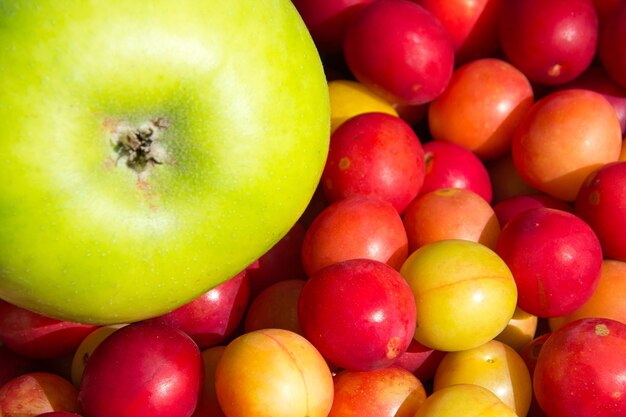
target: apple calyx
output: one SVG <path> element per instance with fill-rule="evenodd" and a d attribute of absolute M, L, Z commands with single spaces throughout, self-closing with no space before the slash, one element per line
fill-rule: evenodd
<path fill-rule="evenodd" d="M 114 151 L 117 156 L 117 164 L 121 162 L 131 169 L 139 174 L 147 174 L 154 165 L 159 165 L 168 161 L 168 157 L 166 149 L 161 142 L 162 137 L 162 132 L 169 127 L 169 123 L 166 118 L 159 117 L 151 119 L 138 127 L 131 126 L 124 122 L 117 123 L 112 133 L 111 143 Z"/>

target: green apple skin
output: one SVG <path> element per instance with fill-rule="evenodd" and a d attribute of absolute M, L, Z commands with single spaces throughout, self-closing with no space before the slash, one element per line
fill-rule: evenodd
<path fill-rule="evenodd" d="M 86 1 L 26 0 L 0 3 L 0 158 L 0 298 L 47 316 L 85 323 L 106 324 L 136 321 L 172 310 L 238 273 L 277 242 L 300 217 L 317 186 L 328 150 L 330 123 L 328 94 L 321 61 L 304 24 L 289 0 L 207 1 L 203 0 L 155 1 L 128 0 Z M 159 120 L 160 156 L 148 172 L 131 169 L 112 145 L 122 128 L 135 129 L 150 120 Z"/>

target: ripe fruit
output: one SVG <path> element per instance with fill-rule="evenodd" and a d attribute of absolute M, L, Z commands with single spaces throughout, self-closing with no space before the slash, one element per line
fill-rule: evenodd
<path fill-rule="evenodd" d="M 400 354 L 394 362 L 392 366 L 400 367 L 414 374 L 420 381 L 427 382 L 431 381 L 440 362 L 447 352 L 440 351 L 427 347 L 423 345 L 413 338 L 406 351 Z"/>
<path fill-rule="evenodd" d="M 17 306 L 0 299 L 0 342 L 13 351 L 27 357 L 40 359 L 45 358 L 53 358 L 73 353 L 85 337 L 97 329 L 97 326 L 65 321 L 48 317 Z"/>
<path fill-rule="evenodd" d="M 80 385 L 85 367 L 91 355 L 97 346 L 114 332 L 122 326 L 118 325 L 109 325 L 100 327 L 85 337 L 75 351 L 72 359 L 71 370 L 71 382 L 78 388 Z"/>
<path fill-rule="evenodd" d="M 445 90 L 452 74 L 454 63 L 454 50 L 448 34 L 435 17 L 422 7 L 410 0 L 377 0 L 368 4 L 354 17 L 345 34 L 343 51 L 349 68 L 356 78 L 392 103 L 416 105 L 431 101 Z"/>
<path fill-rule="evenodd" d="M 597 286 L 590 298 L 581 306 L 566 316 L 556 317 L 549 320 L 550 328 L 554 331 L 568 323 L 583 318 L 606 318 L 622 322 L 626 324 L 626 305 L 623 301 L 626 294 L 626 262 L 608 259 L 603 260 L 600 278 Z"/>
<path fill-rule="evenodd" d="M 512 318 L 503 331 L 496 336 L 495 340 L 502 342 L 511 347 L 518 352 L 533 339 L 537 331 L 538 323 L 538 317 L 532 314 L 528 313 L 517 307 Z"/>
<path fill-rule="evenodd" d="M 465 189 L 449 189 L 436 190 L 420 195 L 409 204 L 403 216 L 403 221 L 409 243 L 409 252 L 411 253 L 423 245 L 437 241 L 449 239 L 462 239 L 480 243 L 492 249 L 495 248 L 500 231 L 500 227 L 496 215 L 489 203 L 476 193 Z M 457 214 L 463 212 L 463 217 Z"/>
<path fill-rule="evenodd" d="M 333 405 L 328 417 L 358 416 L 363 417 L 413 417 L 425 399 L 427 394 L 420 380 L 408 371 L 397 367 L 387 367 L 378 370 L 362 371 L 341 370 L 334 378 L 334 394 Z"/>
<path fill-rule="evenodd" d="M 298 305 L 298 315 L 303 334 L 320 352 L 330 363 L 341 368 L 360 371 L 379 369 L 391 365 L 400 354 L 406 350 L 412 340 L 415 327 L 415 302 L 410 289 L 403 277 L 396 270 L 379 261 L 364 259 L 352 259 L 325 267 L 312 275 L 302 289 Z"/>
<path fill-rule="evenodd" d="M 306 231 L 306 227 L 300 219 L 292 227 L 287 234 L 282 237 L 280 241 L 251 264 L 246 267 L 245 274 L 248 278 L 250 286 L 250 298 L 252 299 L 258 295 L 264 289 L 277 282 L 288 279 L 305 279 L 306 275 L 302 265 L 301 254 L 302 244 Z"/>
<path fill-rule="evenodd" d="M 455 51 L 455 62 L 457 66 L 472 60 L 492 56 L 497 52 L 499 45 L 498 33 L 500 12 L 503 0 L 449 0 L 445 1 L 435 0 L 418 0 L 417 2 L 425 8 L 439 20 L 449 34 Z"/>
<path fill-rule="evenodd" d="M 530 381 L 544 343 L 575 320 L 586 317 L 626 321 L 626 261 L 617 260 L 625 231 L 621 178 L 613 170 L 625 156 L 626 89 L 603 67 L 624 57 L 621 25 L 623 0 L 292 0 L 303 21 L 284 27 L 285 14 L 299 20 L 288 0 L 249 1 L 218 6 L 191 0 L 180 5 L 157 0 L 138 6 L 138 0 L 94 0 L 62 10 L 55 2 L 15 0 L 0 9 L 0 116 L 5 122 L 0 147 L 6 177 L 0 186 L 0 300 L 0 321 L 0 384 L 24 373 L 47 371 L 72 380 L 81 388 L 82 417 L 349 417 L 575 417 L 578 412 L 604 417 L 602 407 L 624 399 L 624 345 L 608 339 L 617 331 L 607 324 L 573 337 L 581 348 L 577 353 L 555 352 L 542 377 L 549 414 L 530 395 Z M 57 311 L 50 300 L 73 304 L 87 318 L 56 317 L 40 321 L 5 313 L 4 306 L 31 296 L 20 280 L 29 281 L 32 268 L 46 287 L 36 302 Z M 593 67 L 565 82 L 588 63 L 588 49 L 578 48 L 597 39 L 598 30 L 611 32 L 609 51 L 593 50 Z M 50 358 L 28 360 L 10 351 L 6 330 Z M 47 334 L 60 321 L 64 330 L 92 330 L 72 354 L 56 354 L 58 346 L 76 346 L 69 333 Z M 539 41 L 532 51 L 495 49 L 521 26 L 520 46 Z M 546 84 L 526 74 L 547 62 L 551 78 Z M 230 271 L 227 282 L 212 274 L 226 264 Z M 98 144 L 110 159 L 106 168 L 99 163 Z M 595 34 L 579 36 L 593 25 L 595 13 L 600 19 Z M 73 412 L 57 411 L 45 417 L 79 417 Z M 530 313 L 521 307 L 528 299 L 540 305 Z M 592 332 L 607 340 L 596 350 Z M 306 25 L 320 54 L 315 53 L 302 22 Z M 549 222 L 533 215 L 551 210 Z M 596 364 L 587 348 L 601 358 L 604 368 Z M 113 334 L 108 320 L 123 322 Z M 57 252 L 66 248 L 72 255 L 60 260 Z M 605 369 L 619 368 L 612 382 Z M 594 290 L 596 265 L 603 264 Z M 103 234 L 93 234 L 94 217 Z M 263 145 L 247 153 L 249 142 Z M 224 164 L 228 172 L 215 179 Z"/>
<path fill-rule="evenodd" d="M 504 227 L 512 217 L 522 212 L 533 208 L 544 207 L 556 209 L 569 212 L 573 212 L 573 206 L 569 203 L 548 195 L 540 193 L 538 194 L 513 196 L 503 200 L 494 205 L 493 209 L 498 219 L 500 226 Z"/>
<path fill-rule="evenodd" d="M 424 152 L 417 136 L 410 126 L 399 117 L 382 113 L 372 112 L 355 116 L 346 121 L 332 134 L 327 161 L 322 175 L 321 182 L 327 201 L 333 202 L 346 197 L 357 195 L 374 196 L 390 202 L 400 214 L 419 192 L 424 180 Z"/>
<path fill-rule="evenodd" d="M 102 324 L 135 321 L 165 313 L 189 301 L 236 274 L 274 245 L 298 219 L 312 196 L 324 166 L 329 139 L 328 91 L 319 55 L 293 4 L 287 0 L 220 2 L 154 2 L 150 8 L 143 1 L 84 3 L 68 8 L 56 1 L 45 0 L 34 3 L 15 1 L 3 7 L 0 53 L 5 64 L 0 69 L 0 117 L 6 124 L 0 139 L 4 179 L 0 185 L 0 298 L 45 315 L 66 320 Z"/>
<path fill-rule="evenodd" d="M 423 144 L 425 164 L 425 171 L 424 182 L 418 194 L 422 194 L 440 189 L 453 188 L 467 189 L 481 196 L 490 204 L 492 199 L 492 186 L 488 171 L 480 159 L 469 150 L 459 145 L 450 142 L 436 141 L 430 141 Z"/>
<path fill-rule="evenodd" d="M 332 376 L 327 364 L 314 346 L 303 337 L 287 330 L 277 329 L 265 329 L 247 333 L 238 337 L 228 344 L 217 364 L 215 379 L 215 386 L 217 397 L 225 415 L 229 417 L 291 417 L 295 416 L 326 417 L 331 407 L 333 398 L 333 387 Z"/>
<path fill-rule="evenodd" d="M 301 291 L 306 281 L 301 279 L 294 279 L 280 281 L 268 287 L 259 294 L 250 304 L 247 310 L 243 325 L 244 325 L 244 332 L 248 332 L 268 328 L 278 328 L 292 331 L 299 334 L 303 334 L 298 320 L 297 309 L 298 302 Z"/>
<path fill-rule="evenodd" d="M 226 347 L 223 345 L 206 348 L 202 353 L 202 357 L 204 368 L 204 376 L 202 385 L 202 389 L 197 406 L 191 417 L 225 417 L 217 398 L 215 386 L 215 376 L 217 365 Z"/>
<path fill-rule="evenodd" d="M 626 5 L 623 4 L 616 6 L 610 16 L 607 16 L 602 27 L 598 49 L 600 59 L 604 67 L 613 79 L 622 86 L 626 88 L 626 47 L 624 40 L 626 33 Z"/>
<path fill-rule="evenodd" d="M 415 299 L 417 324 L 414 337 L 420 343 L 431 348 L 444 351 L 455 351 L 468 349 L 484 344 L 499 334 L 507 325 L 514 313 L 517 299 L 517 292 L 514 279 L 504 261 L 494 252 L 482 244 L 463 240 L 444 240 L 428 244 L 413 252 L 404 263 L 400 271 L 410 286 Z"/>
<path fill-rule="evenodd" d="M 236 329 L 243 317 L 249 301 L 250 289 L 248 277 L 244 271 L 213 288 L 199 297 L 168 313 L 146 320 L 152 322 L 171 326 L 180 330 L 186 334 L 202 349 L 219 344 L 228 338 Z"/>
<path fill-rule="evenodd" d="M 504 0 L 499 23 L 500 44 L 509 61 L 523 72 L 533 81 L 543 84 L 553 85 L 571 81 L 585 71 L 595 57 L 598 40 L 598 18 L 592 0 Z"/>
<path fill-rule="evenodd" d="M 360 114 L 374 112 L 390 114 L 398 117 L 398 113 L 394 108 L 387 100 L 375 93 L 363 84 L 352 80 L 330 80 L 328 86 L 330 99 L 331 121 L 331 133 L 335 131 L 342 123 L 351 118 Z"/>
<path fill-rule="evenodd" d="M 343 42 L 343 38 L 347 27 L 361 8 L 373 0 L 293 0 L 294 4 L 311 34 L 317 46 L 322 54 L 336 54 L 342 52 Z"/>
<path fill-rule="evenodd" d="M 540 406 L 551 417 L 620 417 L 626 415 L 626 388 L 624 382 L 624 375 L 626 371 L 626 324 L 609 319 L 595 318 L 588 318 L 574 321 L 552 333 L 541 348 L 534 371 L 534 392 Z"/>
<path fill-rule="evenodd" d="M 587 301 L 595 289 L 599 280 L 602 262 L 602 252 L 599 241 L 590 227 L 582 220 L 573 214 L 559 210 L 540 207 L 525 211 L 512 218 L 501 231 L 496 250 L 511 270 L 518 288 L 518 306 L 527 312 L 542 317 L 551 317 L 569 314 Z"/>
<path fill-rule="evenodd" d="M 478 385 L 470 384 L 459 384 L 446 387 L 430 395 L 424 402 L 414 417 L 456 417 L 466 415 L 470 415 L 474 417 L 518 417 L 516 413 L 499 399 L 496 395 L 487 389 Z"/>
<path fill-rule="evenodd" d="M 626 161 L 620 161 L 604 165 L 589 175 L 581 186 L 575 201 L 575 213 L 591 226 L 601 243 L 604 257 L 608 258 L 626 261 Z"/>
<path fill-rule="evenodd" d="M 515 350 L 502 342 L 493 340 L 474 348 L 457 352 L 449 352 L 442 360 L 436 372 L 434 379 L 434 391 L 456 384 L 475 384 L 488 389 L 497 395 L 499 399 L 516 412 L 520 416 L 526 416 L 531 402 L 532 393 L 531 376 L 525 362 Z"/>
<path fill-rule="evenodd" d="M 13 378 L 0 387 L 0 415 L 8 417 L 33 417 L 46 412 L 58 411 L 79 412 L 78 391 L 69 381 L 55 374 L 47 372 L 31 372 Z"/>
<path fill-rule="evenodd" d="M 173 327 L 156 323 L 141 322 L 128 325 L 117 330 L 100 343 L 92 353 L 85 367 L 79 391 L 79 400 L 84 414 L 90 417 L 174 417 L 191 415 L 196 406 L 201 386 L 203 365 L 200 350 L 190 337 Z"/>
<path fill-rule="evenodd" d="M 614 109 L 607 100 L 598 93 L 587 90 L 565 90 L 549 94 L 536 102 L 517 127 L 514 133 L 512 148 L 512 155 L 514 164 L 521 177 L 532 187 L 565 201 L 573 201 L 586 177 L 601 166 L 618 160 L 622 143 L 621 128 Z"/>
<path fill-rule="evenodd" d="M 324 209 L 315 219 L 306 232 L 302 248 L 302 259 L 304 268 L 309 276 L 324 267 L 345 260 L 359 258 L 365 258 L 380 261 L 388 264 L 398 270 L 408 255 L 408 241 L 406 232 L 399 214 L 392 204 L 379 198 L 363 196 L 352 196 L 335 202 Z"/>
<path fill-rule="evenodd" d="M 0 387 L 13 378 L 32 371 L 34 370 L 37 364 L 35 360 L 18 354 L 9 349 L 5 346 L 0 344 Z"/>
<path fill-rule="evenodd" d="M 428 115 L 429 128 L 434 139 L 458 144 L 472 151 L 483 160 L 489 160 L 504 156 L 510 151 L 513 132 L 534 101 L 532 88 L 526 76 L 518 69 L 506 61 L 493 58 L 486 58 L 470 62 L 462 66 L 455 71 L 446 90 L 430 104 Z"/>
<path fill-rule="evenodd" d="M 608 75 L 604 67 L 596 65 L 590 67 L 587 71 L 572 81 L 558 87 L 562 89 L 567 89 L 578 88 L 587 89 L 601 94 L 612 105 L 616 112 L 622 129 L 622 133 L 626 133 L 626 86 L 621 86 Z"/>

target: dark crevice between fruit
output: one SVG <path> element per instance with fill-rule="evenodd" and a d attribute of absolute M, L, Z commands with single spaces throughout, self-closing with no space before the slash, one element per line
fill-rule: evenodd
<path fill-rule="evenodd" d="M 163 131 L 169 127 L 169 122 L 164 118 L 154 118 L 138 127 L 132 127 L 122 122 L 117 123 L 114 129 L 111 142 L 114 151 L 117 155 L 117 163 L 123 163 L 131 169 L 141 175 L 146 175 L 153 166 L 162 164 L 168 161 L 168 156 L 165 148 L 161 142 Z"/>

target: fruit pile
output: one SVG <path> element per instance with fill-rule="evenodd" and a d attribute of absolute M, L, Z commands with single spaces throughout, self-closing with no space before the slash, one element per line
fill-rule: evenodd
<path fill-rule="evenodd" d="M 315 44 L 325 71 L 330 107 L 330 148 L 315 193 L 297 221 L 275 245 L 238 274 L 178 308 L 145 319 L 113 325 L 88 324 L 54 318 L 0 300 L 0 416 L 95 417 L 460 417 L 622 417 L 626 415 L 626 70 L 626 1 L 616 0 L 292 0 Z"/>

